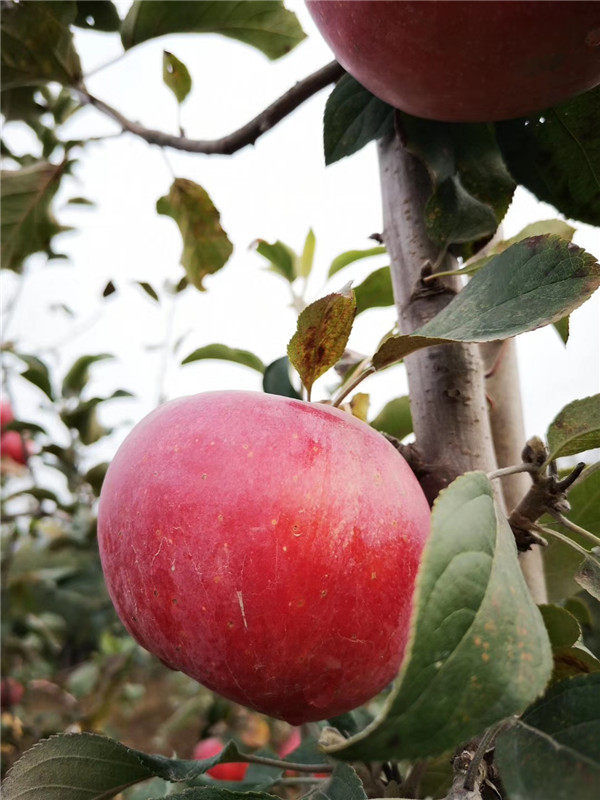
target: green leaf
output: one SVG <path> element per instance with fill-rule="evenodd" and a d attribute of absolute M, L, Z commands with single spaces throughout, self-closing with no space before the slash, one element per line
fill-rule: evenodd
<path fill-rule="evenodd" d="M 43 797 L 47 800 L 92 800 L 112 797 L 123 788 L 151 777 L 152 771 L 138 760 L 135 752 L 114 741 L 92 734 L 59 735 L 43 740 L 26 752 L 12 768 L 4 781 L 3 792 L 5 800 L 16 800 L 24 795 Z"/>
<path fill-rule="evenodd" d="M 17 170 L 2 170 L 1 175 L 1 267 L 19 272 L 24 261 L 29 255 L 41 251 L 50 255 L 52 251 L 52 239 L 55 235 L 69 229 L 58 223 L 51 209 L 51 203 L 59 187 L 62 178 L 68 168 L 68 162 L 64 161 L 59 165 L 43 162 Z"/>
<path fill-rule="evenodd" d="M 475 260 L 470 260 L 468 264 L 463 268 L 457 270 L 452 274 L 473 274 L 478 271 L 495 256 L 503 252 L 512 245 L 522 241 L 530 237 L 551 234 L 558 236 L 570 242 L 576 232 L 574 228 L 562 220 L 558 219 L 549 219 L 531 223 L 526 226 L 514 236 L 506 240 L 500 241 L 487 251 L 487 255 L 481 257 Z"/>
<path fill-rule="evenodd" d="M 427 235 L 439 247 L 472 242 L 488 238 L 493 234 L 507 210 L 513 195 L 515 184 L 504 163 L 494 135 L 493 125 L 487 124 L 453 124 L 422 119 L 401 114 L 400 118 L 408 150 L 425 164 L 432 180 L 433 191 L 425 206 L 425 223 Z M 473 252 L 473 247 L 463 247 L 456 251 L 466 257 Z"/>
<path fill-rule="evenodd" d="M 113 2 L 109 0 L 78 0 L 77 5 L 77 14 L 73 24 L 79 27 L 98 31 L 109 32 L 114 32 L 119 31 L 121 23 L 117 10 Z"/>
<path fill-rule="evenodd" d="M 75 2 L 39 2 L 4 3 L 2 10 L 1 33 L 2 68 L 2 89 L 26 86 L 35 86 L 52 80 L 65 85 L 76 85 L 82 77 L 80 61 L 74 47 L 69 24 L 74 21 L 77 9 Z"/>
<path fill-rule="evenodd" d="M 559 602 L 576 593 L 580 589 L 574 579 L 574 575 L 581 563 L 581 555 L 568 545 L 549 535 L 548 547 L 542 548 L 547 589 L 550 602 Z M 569 491 L 568 498 L 571 508 L 568 518 L 577 525 L 595 534 L 600 536 L 600 469 L 580 479 Z M 541 522 L 557 529 L 583 547 L 588 547 L 589 543 L 587 539 L 563 527 L 550 517 L 544 517 Z"/>
<path fill-rule="evenodd" d="M 551 423 L 547 432 L 547 440 L 550 453 L 548 461 L 561 456 L 573 455 L 600 446 L 600 394 L 583 399 L 574 401 L 563 408 Z"/>
<path fill-rule="evenodd" d="M 549 203 L 567 217 L 596 225 L 600 225 L 600 139 L 598 132 L 600 125 L 600 86 L 528 119 L 519 119 L 496 123 L 497 138 L 505 160 L 513 177 L 541 200 Z"/>
<path fill-rule="evenodd" d="M 367 795 L 362 783 L 354 769 L 350 765 L 341 763 L 337 764 L 330 778 L 324 783 L 319 785 L 317 790 L 310 795 L 315 800 L 367 800 Z"/>
<path fill-rule="evenodd" d="M 109 466 L 109 462 L 102 462 L 90 468 L 84 475 L 84 480 L 89 483 L 93 490 L 95 495 L 99 496 L 104 479 Z"/>
<path fill-rule="evenodd" d="M 47 366 L 39 357 L 18 353 L 18 358 L 27 364 L 27 369 L 21 373 L 21 377 L 25 379 L 40 389 L 50 400 L 54 400 L 54 395 L 49 371 Z"/>
<path fill-rule="evenodd" d="M 586 557 L 575 576 L 576 582 L 590 594 L 598 600 L 600 600 L 600 547 L 593 547 L 590 552 L 590 555 Z"/>
<path fill-rule="evenodd" d="M 574 616 L 565 609 L 559 606 L 550 604 L 543 604 L 538 607 L 541 614 L 553 649 L 572 646 L 580 638 L 581 630 L 578 622 Z"/>
<path fill-rule="evenodd" d="M 154 288 L 149 282 L 143 281 L 136 281 L 136 282 L 148 296 L 156 302 L 159 303 L 160 299 L 158 294 Z"/>
<path fill-rule="evenodd" d="M 13 430 L 20 432 L 39 433 L 46 434 L 47 432 L 44 428 L 36 423 L 24 420 L 13 420 L 9 423 L 2 426 L 2 432 Z"/>
<path fill-rule="evenodd" d="M 566 345 L 568 341 L 570 329 L 569 316 L 567 316 L 553 323 L 553 326 L 557 332 L 564 344 Z"/>
<path fill-rule="evenodd" d="M 379 246 L 361 250 L 353 250 L 345 252 L 334 258 L 329 268 L 328 277 L 331 278 L 334 274 L 355 261 L 374 256 L 383 254 L 387 252 L 385 246 Z"/>
<path fill-rule="evenodd" d="M 410 405 L 410 400 L 409 396 L 402 396 L 389 401 L 380 412 L 370 423 L 376 430 L 390 434 L 398 439 L 402 439 L 413 432 L 413 426 Z"/>
<path fill-rule="evenodd" d="M 231 348 L 226 345 L 218 343 L 213 343 L 197 349 L 191 353 L 182 360 L 182 365 L 205 359 L 215 359 L 229 361 L 243 365 L 262 373 L 266 370 L 262 360 L 251 352 L 243 349 Z"/>
<path fill-rule="evenodd" d="M 324 115 L 324 142 L 325 164 L 329 165 L 360 150 L 369 142 L 380 138 L 393 131 L 394 109 L 373 95 L 351 76 L 346 74 L 337 83 L 327 100 Z"/>
<path fill-rule="evenodd" d="M 297 262 L 297 272 L 299 277 L 309 278 L 313 266 L 316 241 L 315 235 L 311 227 L 308 233 L 305 240 L 302 253 L 300 258 Z"/>
<path fill-rule="evenodd" d="M 239 754 L 234 744 L 230 742 L 220 753 L 210 759 L 187 761 L 149 755 L 127 747 L 116 741 L 94 734 L 85 733 L 81 734 L 60 734 L 41 741 L 23 755 L 11 769 L 3 784 L 3 800 L 16 800 L 26 795 L 52 800 L 107 800 L 127 787 L 155 776 L 176 782 L 196 779 L 213 766 L 224 761 L 233 761 Z"/>
<path fill-rule="evenodd" d="M 279 240 L 271 244 L 259 238 L 255 243 L 256 251 L 270 263 L 270 269 L 280 275 L 291 283 L 297 277 L 296 266 L 297 257 L 292 249 Z"/>
<path fill-rule="evenodd" d="M 426 324 L 409 335 L 392 336 L 385 340 L 373 358 L 374 367 L 381 369 L 424 347 L 457 341 L 470 342 L 482 342 L 508 338 L 537 328 L 560 319 L 583 303 L 600 284 L 600 267 L 594 258 L 584 250 L 556 236 L 546 235 L 527 239 L 512 246 L 486 264 L 445 308 Z"/>
<path fill-rule="evenodd" d="M 85 355 L 78 358 L 72 365 L 63 379 L 62 388 L 62 393 L 65 397 L 77 395 L 82 391 L 89 379 L 89 367 L 93 364 L 100 361 L 114 358 L 113 354 L 105 353 L 91 355 Z"/>
<path fill-rule="evenodd" d="M 264 392 L 291 398 L 296 399 L 301 399 L 300 394 L 296 391 L 291 382 L 289 373 L 290 365 L 288 357 L 284 356 L 274 361 L 265 368 L 263 379 L 263 388 Z"/>
<path fill-rule="evenodd" d="M 495 756 L 502 781 L 511 800 L 596 800 L 600 781 L 600 706 L 598 699 L 600 692 L 600 673 L 568 679 L 554 685 L 539 702 L 532 706 L 515 726 L 500 735 L 496 744 Z"/>
<path fill-rule="evenodd" d="M 356 304 L 352 289 L 328 295 L 314 302 L 305 308 L 298 317 L 297 329 L 288 346 L 288 357 L 300 376 L 309 396 L 314 382 L 342 357 L 350 334 L 355 314 Z"/>
<path fill-rule="evenodd" d="M 205 190 L 197 184 L 187 179 L 175 178 L 168 195 L 161 197 L 157 202 L 157 213 L 172 217 L 178 225 L 183 239 L 183 249 L 181 261 L 190 282 L 200 290 L 204 291 L 203 280 L 206 275 L 213 274 L 223 267 L 233 251 L 233 247 L 220 223 L 220 215 Z"/>
<path fill-rule="evenodd" d="M 35 124 L 39 123 L 39 118 L 46 108 L 35 100 L 35 95 L 37 91 L 37 86 L 24 86 L 11 89 L 2 90 L 0 97 L 0 106 L 6 122 L 20 120 Z M 16 160 L 20 159 L 8 151 L 6 155 Z M 7 148 L 4 142 L 2 147 Z"/>
<path fill-rule="evenodd" d="M 508 522 L 495 503 L 491 483 L 483 473 L 474 472 L 461 476 L 439 495 L 432 510 L 432 529 L 418 573 L 410 635 L 401 671 L 379 717 L 360 734 L 325 750 L 343 760 L 421 759 L 448 751 L 509 715 L 519 713 L 542 692 L 550 675 L 552 662 L 549 642 L 541 616 L 530 596 L 519 566 L 514 539 Z"/>
<path fill-rule="evenodd" d="M 174 0 L 137 0 L 131 7 L 122 25 L 121 35 L 124 48 L 128 49 L 149 39 L 172 33 L 218 33 L 256 47 L 271 59 L 276 59 L 292 50 L 305 36 L 295 14 L 287 10 L 279 0 L 271 0 L 260 2 L 253 0 L 221 0 L 217 2 L 190 2 Z"/>
<path fill-rule="evenodd" d="M 165 84 L 174 94 L 179 105 L 185 100 L 192 88 L 192 80 L 189 72 L 184 63 L 171 53 L 165 50 L 163 53 L 163 80 Z"/>
<path fill-rule="evenodd" d="M 388 307 L 394 305 L 394 299 L 390 268 L 387 265 L 373 272 L 361 283 L 354 289 L 356 304 L 356 313 L 357 315 L 370 308 L 377 307 Z"/>

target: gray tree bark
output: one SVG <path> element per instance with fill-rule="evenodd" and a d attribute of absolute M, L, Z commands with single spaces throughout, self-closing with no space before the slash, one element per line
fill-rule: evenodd
<path fill-rule="evenodd" d="M 423 487 L 430 500 L 458 475 L 473 469 L 492 471 L 497 467 L 486 403 L 484 372 L 479 346 L 469 344 L 453 344 L 423 349 L 407 357 L 406 362 L 410 391 L 412 416 L 419 452 L 425 462 L 432 467 L 430 474 L 420 477 Z M 379 141 L 379 155 L 383 206 L 384 238 L 391 260 L 391 273 L 400 328 L 403 333 L 409 333 L 430 319 L 444 307 L 460 289 L 460 279 L 455 277 L 423 283 L 421 279 L 424 265 L 435 262 L 439 254 L 425 233 L 423 210 L 432 186 L 425 167 L 404 148 L 396 134 Z M 453 260 L 448 257 L 445 269 L 454 267 Z"/>

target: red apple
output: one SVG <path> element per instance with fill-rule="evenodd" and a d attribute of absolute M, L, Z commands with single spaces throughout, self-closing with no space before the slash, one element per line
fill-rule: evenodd
<path fill-rule="evenodd" d="M 299 729 L 296 727 L 292 729 L 289 735 L 279 748 L 278 753 L 279 757 L 283 759 L 300 746 L 301 742 L 301 735 Z"/>
<path fill-rule="evenodd" d="M 3 711 L 9 711 L 12 707 L 20 702 L 24 693 L 24 686 L 18 681 L 11 677 L 6 677 L 1 680 L 0 685 L 0 706 Z"/>
<path fill-rule="evenodd" d="M 282 759 L 289 755 L 301 745 L 301 735 L 298 727 L 292 729 L 292 730 L 287 738 L 278 749 L 278 756 Z M 331 777 L 329 773 L 311 773 L 314 777 L 325 778 Z M 288 775 L 296 775 L 297 773 L 287 770 L 285 774 Z"/>
<path fill-rule="evenodd" d="M 248 763 L 233 762 L 220 764 L 208 770 L 206 773 L 216 779 L 227 781 L 243 781 L 248 768 Z M 222 750 L 224 746 L 224 742 L 220 739 L 216 737 L 210 737 L 199 742 L 194 749 L 193 754 L 193 758 L 197 760 L 202 760 L 214 756 Z"/>
<path fill-rule="evenodd" d="M 316 24 L 342 66 L 377 97 L 410 114 L 431 119 L 459 122 L 491 121 L 528 115 L 563 101 L 600 83 L 600 3 L 572 1 L 518 2 L 499 0 L 491 2 L 411 2 L 364 0 L 309 0 L 307 4 Z"/>
<path fill-rule="evenodd" d="M 2 430 L 9 424 L 14 420 L 14 415 L 10 403 L 6 401 L 2 401 L 0 404 L 0 430 Z"/>
<path fill-rule="evenodd" d="M 0 454 L 2 459 L 7 458 L 19 464 L 25 465 L 29 456 L 32 454 L 32 447 L 31 442 L 27 441 L 24 442 L 20 433 L 12 430 L 1 433 L 0 440 Z"/>
<path fill-rule="evenodd" d="M 183 671 L 222 696 L 294 724 L 332 717 L 362 704 L 388 684 L 398 671 L 407 639 L 415 578 L 430 524 L 430 511 L 423 492 L 406 462 L 386 439 L 363 422 L 335 408 L 266 394 L 239 392 L 213 392 L 175 400 L 156 409 L 133 429 L 113 459 L 102 489 L 99 511 L 99 544 L 108 589 L 122 621 L 135 638 L 170 667 Z"/>

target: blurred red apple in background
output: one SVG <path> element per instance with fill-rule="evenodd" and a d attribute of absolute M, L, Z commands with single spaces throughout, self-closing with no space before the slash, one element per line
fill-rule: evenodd
<path fill-rule="evenodd" d="M 430 525 L 430 510 L 420 486 L 404 459 L 386 439 L 363 422 L 338 409 L 271 395 L 245 392 L 214 392 L 176 400 L 159 407 L 133 429 L 110 465 L 101 493 L 98 536 L 105 578 L 115 607 L 131 635 L 168 665 L 182 671 L 229 699 L 295 724 L 334 716 L 366 702 L 396 677 L 408 635 L 415 578 Z"/>
<path fill-rule="evenodd" d="M 0 404 L 0 430 L 2 430 L 9 424 L 14 420 L 14 415 L 10 403 L 6 401 L 2 401 Z"/>
<path fill-rule="evenodd" d="M 492 121 L 528 115 L 563 101 L 600 83 L 600 2 L 558 1 L 514 2 L 510 0 L 495 0 L 491 2 L 431 2 L 395 0 L 308 0 L 308 7 L 318 27 L 342 66 L 377 97 L 410 114 L 431 119 L 460 122 Z"/>
<path fill-rule="evenodd" d="M 7 458 L 21 465 L 25 465 L 29 456 L 33 453 L 33 448 L 32 443 L 26 440 L 24 441 L 21 434 L 17 431 L 6 431 L 0 435 L 0 454 L 2 459 Z"/>
<path fill-rule="evenodd" d="M 248 763 L 234 762 L 236 763 L 225 763 L 217 765 L 207 771 L 207 774 L 216 779 L 227 781 L 242 781 L 244 778 L 249 765 Z M 193 754 L 193 758 L 197 760 L 202 760 L 214 756 L 222 750 L 224 746 L 224 742 L 220 739 L 216 737 L 210 737 L 199 742 L 194 749 Z"/>
<path fill-rule="evenodd" d="M 19 681 L 9 676 L 10 677 L 3 678 L 0 683 L 0 706 L 2 711 L 9 711 L 12 707 L 20 702 L 24 693 L 24 687 Z"/>

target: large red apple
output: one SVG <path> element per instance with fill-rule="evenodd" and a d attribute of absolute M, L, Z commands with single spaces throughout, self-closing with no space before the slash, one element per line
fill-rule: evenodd
<path fill-rule="evenodd" d="M 466 122 L 491 121 L 529 115 L 600 84 L 600 3 L 558 0 L 527 2 L 500 0 L 489 2 L 400 1 L 392 0 L 308 0 L 308 7 L 319 29 L 344 68 L 375 95 L 401 110 L 417 116 L 445 121 Z"/>
<path fill-rule="evenodd" d="M 104 481 L 99 508 L 99 545 L 108 588 L 119 615 L 134 638 L 172 668 L 180 670 L 227 698 L 294 724 L 334 716 L 362 704 L 389 683 L 398 671 L 407 639 L 415 577 L 430 524 L 430 510 L 415 476 L 394 447 L 367 425 L 338 409 L 265 394 L 217 391 L 176 400 L 159 407 L 135 427 L 117 452 Z"/>
<path fill-rule="evenodd" d="M 244 762 L 220 763 L 207 771 L 207 774 L 216 779 L 227 781 L 242 781 L 246 774 L 249 764 Z M 216 755 L 224 748 L 224 742 L 217 737 L 210 737 L 197 743 L 194 749 L 193 758 L 197 760 L 204 760 Z"/>

